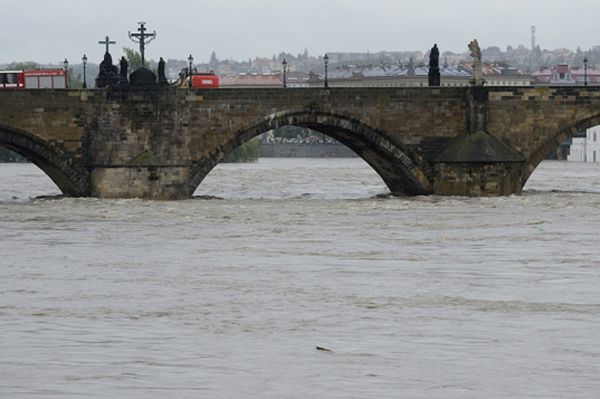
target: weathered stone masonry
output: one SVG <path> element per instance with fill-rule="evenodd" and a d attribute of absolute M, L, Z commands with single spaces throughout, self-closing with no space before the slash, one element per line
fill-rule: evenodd
<path fill-rule="evenodd" d="M 227 89 L 190 91 L 171 88 L 156 90 L 33 90 L 0 92 L 0 144 L 25 155 L 46 172 L 66 195 L 123 198 L 181 199 L 190 197 L 205 176 L 234 148 L 255 136 L 282 125 L 292 124 L 315 129 L 344 143 L 373 167 L 394 193 L 410 195 L 435 193 L 445 195 L 506 195 L 520 192 L 531 173 L 550 151 L 575 132 L 600 123 L 600 88 L 495 88 L 405 88 L 265 89 Z"/>

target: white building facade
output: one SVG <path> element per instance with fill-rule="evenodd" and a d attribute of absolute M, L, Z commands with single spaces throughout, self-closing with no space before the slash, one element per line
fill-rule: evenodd
<path fill-rule="evenodd" d="M 581 162 L 600 162 L 600 126 L 596 126 L 587 130 L 584 137 L 575 137 L 573 138 L 568 157 L 568 161 Z"/>

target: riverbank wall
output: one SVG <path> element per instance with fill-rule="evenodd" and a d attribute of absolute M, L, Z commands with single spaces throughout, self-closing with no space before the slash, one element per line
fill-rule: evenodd
<path fill-rule="evenodd" d="M 287 143 L 261 143 L 260 151 L 261 157 L 270 158 L 353 158 L 357 156 L 354 152 L 347 147 L 341 144 L 309 144 Z"/>

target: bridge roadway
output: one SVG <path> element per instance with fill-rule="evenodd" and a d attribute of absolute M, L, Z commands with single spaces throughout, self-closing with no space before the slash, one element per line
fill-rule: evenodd
<path fill-rule="evenodd" d="M 414 88 L 314 88 L 183 90 L 169 87 L 155 90 L 123 89 L 83 90 L 0 90 L 0 144 L 23 155 L 39 166 L 66 195 L 111 198 L 185 199 L 190 197 L 206 175 L 233 149 L 255 136 L 284 125 L 295 125 L 310 128 L 330 136 L 348 146 L 377 171 L 393 193 L 401 195 L 437 194 L 442 195 L 497 196 L 519 193 L 535 168 L 558 145 L 573 134 L 600 123 L 600 87 L 526 87 Z"/>

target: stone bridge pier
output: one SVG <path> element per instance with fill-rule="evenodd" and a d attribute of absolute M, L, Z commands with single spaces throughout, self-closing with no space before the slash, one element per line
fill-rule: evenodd
<path fill-rule="evenodd" d="M 156 90 L 116 89 L 94 90 L 0 90 L 0 144 L 27 157 L 51 177 L 65 195 L 110 198 L 188 199 L 210 171 L 238 146 L 260 134 L 281 126 L 294 125 L 314 129 L 343 143 L 365 160 L 381 177 L 392 193 L 400 195 L 443 195 L 492 196 L 518 194 L 537 165 L 563 141 L 577 132 L 600 123 L 600 88 L 582 87 L 402 88 L 226 89 L 190 91 L 166 87 Z"/>

